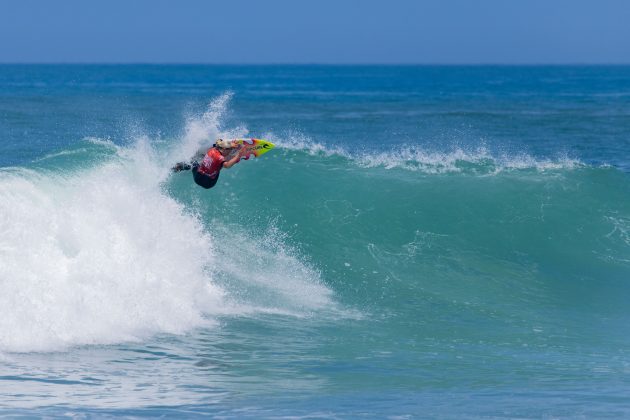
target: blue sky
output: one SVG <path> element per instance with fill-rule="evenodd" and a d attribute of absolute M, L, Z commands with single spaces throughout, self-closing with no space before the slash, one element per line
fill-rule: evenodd
<path fill-rule="evenodd" d="M 36 62 L 57 63 L 80 62 L 116 63 L 402 63 L 472 64 L 495 63 L 501 64 L 630 63 L 630 1 L 620 0 L 320 0 L 206 0 L 57 0 L 0 0 L 0 62 Z"/>

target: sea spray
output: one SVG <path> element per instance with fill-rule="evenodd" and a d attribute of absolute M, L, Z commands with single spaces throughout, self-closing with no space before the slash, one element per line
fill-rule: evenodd
<path fill-rule="evenodd" d="M 143 137 L 127 147 L 112 147 L 108 157 L 101 148 L 110 148 L 108 141 L 87 139 L 83 148 L 96 153 L 102 158 L 96 163 L 88 161 L 64 172 L 55 172 L 55 159 L 66 159 L 74 154 L 53 154 L 44 161 L 45 165 L 24 169 L 2 170 L 0 176 L 0 351 L 51 351 L 84 344 L 105 344 L 142 340 L 156 333 L 183 333 L 195 327 L 212 325 L 214 317 L 224 314 L 281 313 L 297 316 L 330 304 L 330 291 L 321 285 L 317 271 L 304 264 L 281 243 L 281 236 L 256 239 L 244 230 L 225 233 L 221 223 L 206 222 L 199 217 L 204 208 L 196 210 L 174 199 L 165 192 L 164 185 L 171 175 L 148 138 Z M 231 296 L 216 282 L 215 277 L 231 288 Z M 252 290 L 265 291 L 268 298 L 262 298 Z M 220 238 L 218 251 L 216 237 Z"/>
<path fill-rule="evenodd" d="M 0 175 L 0 261 L 0 312 L 0 348 L 5 351 L 53 350 L 77 344 L 101 344 L 140 339 L 156 332 L 179 333 L 206 323 L 202 315 L 203 308 L 221 305 L 223 291 L 211 283 L 205 268 L 213 259 L 213 242 L 198 220 L 184 213 L 182 206 L 161 192 L 159 170 L 150 163 L 145 142 L 141 141 L 131 150 L 126 150 L 134 157 L 115 159 L 95 167 L 65 174 L 26 171 Z M 206 252 L 196 252 L 200 244 Z"/>
<path fill-rule="evenodd" d="M 240 127 L 228 128 L 223 125 L 223 119 L 228 110 L 228 105 L 234 94 L 228 91 L 219 96 L 211 101 L 205 111 L 200 115 L 191 115 L 187 118 L 183 134 L 179 140 L 175 143 L 173 148 L 169 153 L 168 158 L 174 161 L 188 161 L 200 149 L 207 149 L 219 138 L 239 138 L 247 135 L 248 131 L 245 127 Z"/>

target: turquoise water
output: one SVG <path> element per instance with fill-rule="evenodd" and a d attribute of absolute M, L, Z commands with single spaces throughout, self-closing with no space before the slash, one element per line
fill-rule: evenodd
<path fill-rule="evenodd" d="M 383 417 L 626 417 L 630 415 L 630 311 L 627 304 L 630 286 L 630 67 L 47 66 L 0 66 L 0 410 L 7 415 L 66 416 Z M 217 137 L 265 137 L 279 146 L 273 152 L 223 171 L 217 187 L 208 191 L 195 186 L 189 173 L 169 174 L 169 166 Z"/>

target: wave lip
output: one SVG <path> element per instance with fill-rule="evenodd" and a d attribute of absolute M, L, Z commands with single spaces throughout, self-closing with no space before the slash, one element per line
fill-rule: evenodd
<path fill-rule="evenodd" d="M 486 175 L 490 175 L 512 170 L 533 170 L 540 171 L 574 169 L 585 166 L 580 160 L 565 155 L 552 158 L 537 158 L 526 153 L 508 154 L 500 154 L 494 153 L 484 146 L 473 149 L 466 149 L 459 147 L 453 148 L 449 151 L 429 151 L 416 146 L 401 145 L 390 151 L 382 152 L 374 152 L 362 150 L 351 151 L 346 148 L 325 145 L 321 143 L 314 142 L 304 136 L 299 135 L 293 135 L 288 139 L 277 138 L 271 134 L 267 136 L 278 146 L 291 151 L 305 152 L 312 156 L 339 157 L 346 159 L 360 167 L 371 168 L 400 169 L 428 174 L 463 173 Z"/>
<path fill-rule="evenodd" d="M 519 154 L 514 156 L 506 155 L 495 156 L 483 148 L 472 151 L 457 149 L 451 152 L 428 152 L 411 148 L 404 148 L 400 151 L 375 154 L 364 154 L 354 159 L 362 167 L 383 167 L 387 169 L 395 168 L 421 172 L 429 174 L 455 173 L 468 173 L 485 175 L 490 174 L 497 174 L 504 171 L 515 170 L 526 170 L 531 169 L 539 171 L 573 169 L 583 165 L 579 160 L 563 157 L 552 159 L 538 159 L 526 154 Z"/>

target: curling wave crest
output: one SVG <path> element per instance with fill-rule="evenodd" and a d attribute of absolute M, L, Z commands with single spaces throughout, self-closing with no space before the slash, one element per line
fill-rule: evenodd
<path fill-rule="evenodd" d="M 495 153 L 484 147 L 471 148 L 453 147 L 446 151 L 429 151 L 417 146 L 401 145 L 393 146 L 391 150 L 383 151 L 350 150 L 340 147 L 332 147 L 313 141 L 302 135 L 292 135 L 285 139 L 270 134 L 268 137 L 278 145 L 287 150 L 305 152 L 312 156 L 341 157 L 350 161 L 360 167 L 371 168 L 379 167 L 387 169 L 400 169 L 430 174 L 457 173 L 465 173 L 483 175 L 490 175 L 512 170 L 532 170 L 541 171 L 552 170 L 573 169 L 585 166 L 581 161 L 562 154 L 554 158 L 537 158 L 529 154 L 520 152 L 514 153 Z"/>

